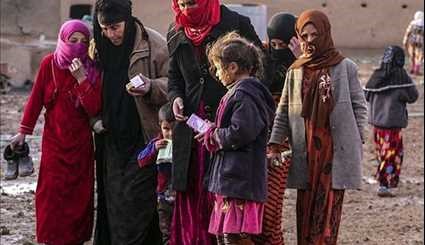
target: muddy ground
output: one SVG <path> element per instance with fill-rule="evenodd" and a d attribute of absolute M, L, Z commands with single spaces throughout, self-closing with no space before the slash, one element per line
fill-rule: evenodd
<path fill-rule="evenodd" d="M 420 91 L 420 99 L 414 104 L 409 106 L 409 112 L 410 118 L 409 125 L 404 131 L 405 156 L 401 176 L 401 182 L 394 198 L 380 198 L 376 196 L 377 184 L 373 177 L 377 164 L 374 157 L 374 149 L 369 132 L 369 138 L 364 147 L 363 174 L 363 182 L 362 189 L 357 191 L 347 191 L 345 196 L 343 212 L 339 235 L 338 244 L 365 244 L 398 245 L 423 244 L 424 240 L 424 142 L 424 120 L 423 115 L 424 91 L 423 76 L 414 77 Z M 0 244 L 35 244 L 34 192 L 38 171 L 40 155 L 40 142 L 42 130 L 43 117 L 39 117 L 34 136 L 28 137 L 32 156 L 35 162 L 36 172 L 31 176 L 11 181 L 3 181 L 5 162 L 1 160 L 0 174 L 1 182 L 0 211 Z M 17 131 L 24 103 L 29 93 L 28 90 L 15 90 L 6 95 L 2 95 L 0 101 L 0 110 L 1 114 L 0 123 L 0 149 L 2 153 L 9 137 Z M 378 64 L 382 50 L 343 50 L 344 54 L 352 58 L 359 66 L 360 80 L 364 83 Z M 283 223 L 286 244 L 296 244 L 295 205 L 296 194 L 292 189 L 285 192 L 284 219 Z"/>

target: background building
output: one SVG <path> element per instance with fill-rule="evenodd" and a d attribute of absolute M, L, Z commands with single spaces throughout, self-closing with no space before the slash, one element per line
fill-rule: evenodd
<path fill-rule="evenodd" d="M 424 2 L 420 0 L 264 0 L 260 1 L 250 0 L 221 0 L 225 4 L 245 4 L 247 9 L 251 5 L 265 5 L 267 13 L 266 22 L 274 13 L 282 11 L 292 12 L 297 15 L 306 9 L 318 9 L 324 11 L 330 18 L 335 45 L 341 48 L 380 48 L 392 44 L 401 44 L 402 39 L 405 29 L 416 11 L 424 9 Z M 1 8 L 0 30 L 0 45 L 1 50 L 0 63 L 7 63 L 14 67 L 15 80 L 22 81 L 26 79 L 32 79 L 41 57 L 52 50 L 61 23 L 70 18 L 80 18 L 85 14 L 91 14 L 93 10 L 94 0 L 2 0 L 0 4 Z M 133 12 L 145 25 L 153 28 L 165 35 L 169 24 L 173 19 L 171 8 L 171 0 L 133 0 Z M 260 14 L 258 7 L 255 13 Z"/>

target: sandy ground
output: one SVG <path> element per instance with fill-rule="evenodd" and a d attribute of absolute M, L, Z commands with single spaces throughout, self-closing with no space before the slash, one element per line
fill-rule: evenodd
<path fill-rule="evenodd" d="M 376 196 L 377 184 L 373 177 L 377 164 L 374 157 L 374 149 L 370 137 L 364 147 L 363 174 L 363 184 L 361 190 L 355 191 L 347 191 L 345 196 L 342 220 L 339 236 L 338 244 L 365 244 L 400 245 L 423 244 L 424 220 L 424 146 L 423 142 L 424 134 L 423 108 L 424 94 L 423 76 L 414 77 L 421 94 L 420 99 L 414 104 L 409 106 L 410 121 L 408 126 L 404 131 L 405 155 L 401 176 L 401 182 L 395 198 L 380 198 Z M 0 244 L 35 244 L 34 192 L 36 184 L 40 154 L 40 144 L 42 129 L 43 117 L 39 117 L 34 136 L 28 138 L 31 150 L 31 155 L 35 162 L 36 172 L 31 176 L 10 181 L 3 181 L 3 174 L 5 167 L 5 161 L 1 158 L 0 171 L 1 184 L 0 207 Z M 23 105 L 29 93 L 28 91 L 13 91 L 7 95 L 2 95 L 0 101 L 0 110 L 1 114 L 0 123 L 0 150 L 3 151 L 9 137 L 15 133 L 18 127 L 22 112 Z M 345 55 L 352 58 L 359 66 L 360 78 L 363 84 L 371 74 L 373 67 L 378 65 L 382 50 L 342 50 Z M 286 244 L 296 244 L 295 205 L 296 194 L 295 190 L 287 190 L 284 197 L 284 219 L 283 223 Z"/>

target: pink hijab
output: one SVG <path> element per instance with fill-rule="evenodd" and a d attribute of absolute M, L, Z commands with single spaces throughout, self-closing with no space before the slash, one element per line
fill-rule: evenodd
<path fill-rule="evenodd" d="M 63 70 L 68 68 L 74 58 L 79 58 L 83 64 L 86 71 L 86 76 L 90 82 L 94 83 L 96 78 L 97 72 L 94 61 L 91 60 L 88 56 L 88 45 L 84 43 L 68 43 L 68 40 L 73 33 L 78 32 L 82 33 L 89 41 L 90 37 L 90 32 L 88 28 L 84 22 L 80 20 L 69 20 L 64 23 L 61 27 L 58 36 L 57 46 L 54 55 L 54 59 L 55 63 L 59 68 Z"/>

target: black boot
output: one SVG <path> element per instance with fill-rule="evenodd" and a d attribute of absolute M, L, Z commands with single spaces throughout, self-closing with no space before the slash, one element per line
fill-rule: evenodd
<path fill-rule="evenodd" d="M 12 180 L 17 178 L 18 174 L 18 158 L 14 151 L 12 150 L 10 145 L 9 145 L 5 148 L 3 156 L 7 163 L 6 168 L 5 176 L 4 179 L 7 180 Z"/>
<path fill-rule="evenodd" d="M 32 159 L 29 155 L 29 147 L 27 143 L 25 143 L 21 146 L 18 146 L 15 150 L 15 152 L 19 159 L 18 164 L 19 164 L 18 168 L 20 177 L 25 177 L 31 175 L 34 171 L 33 163 Z"/>
<path fill-rule="evenodd" d="M 18 167 L 19 172 L 19 176 L 21 177 L 25 177 L 31 175 L 34 171 L 33 162 L 31 157 L 29 156 L 25 156 L 27 157 L 20 158 L 19 161 L 19 169 Z"/>

